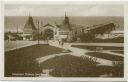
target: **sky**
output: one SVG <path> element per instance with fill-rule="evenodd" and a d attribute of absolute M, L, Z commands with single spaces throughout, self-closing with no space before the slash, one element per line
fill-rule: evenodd
<path fill-rule="evenodd" d="M 28 16 L 30 12 L 30 15 L 35 16 L 64 16 L 65 12 L 69 15 L 67 16 L 123 16 L 124 12 L 123 6 L 121 5 L 108 5 L 96 4 L 98 5 L 90 4 L 92 5 L 87 4 L 83 5 L 82 3 L 82 5 L 78 4 L 80 5 L 72 4 L 60 4 L 62 5 L 54 4 L 25 4 L 21 3 L 23 4 L 5 4 L 5 16 Z"/>

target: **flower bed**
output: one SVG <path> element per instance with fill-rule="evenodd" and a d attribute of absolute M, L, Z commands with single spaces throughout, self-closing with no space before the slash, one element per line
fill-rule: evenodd
<path fill-rule="evenodd" d="M 105 53 L 97 52 L 88 52 L 90 53 L 86 53 L 86 55 L 93 56 L 94 57 L 101 58 L 113 61 L 123 61 L 125 59 L 123 57 L 109 54 Z"/>

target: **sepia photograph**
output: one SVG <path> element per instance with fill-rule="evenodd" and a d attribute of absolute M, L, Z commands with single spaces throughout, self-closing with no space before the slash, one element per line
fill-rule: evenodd
<path fill-rule="evenodd" d="M 110 4 L 102 5 L 104 4 L 70 4 L 66 3 L 60 4 L 43 4 L 43 1 L 42 4 L 37 4 L 31 3 L 33 4 L 24 3 L 16 4 L 8 3 L 4 4 L 4 77 L 84 77 L 88 77 L 123 78 L 124 76 L 124 6 L 118 4 L 114 5 Z"/>

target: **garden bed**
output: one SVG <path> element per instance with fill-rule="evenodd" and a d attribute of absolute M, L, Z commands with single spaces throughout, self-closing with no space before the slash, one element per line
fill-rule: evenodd
<path fill-rule="evenodd" d="M 6 52 L 5 53 L 5 76 L 12 76 L 12 73 L 20 73 L 18 74 L 27 73 L 40 73 L 42 69 L 40 68 L 39 68 L 38 64 L 35 60 L 37 59 L 35 58 L 38 58 L 49 55 L 54 54 L 60 53 L 63 51 L 61 50 L 63 49 L 52 46 L 44 44 L 39 44 L 41 45 L 35 45 L 22 48 L 19 49 Z"/>
<path fill-rule="evenodd" d="M 95 51 L 97 47 L 98 48 L 102 48 L 104 50 L 123 50 L 124 48 L 123 47 L 119 47 L 109 46 L 93 46 L 81 45 L 72 45 L 72 47 L 75 47 L 83 49 L 91 50 Z"/>
<path fill-rule="evenodd" d="M 113 61 L 123 61 L 125 59 L 123 57 L 110 54 L 98 52 L 88 52 L 90 53 L 86 53 L 86 55 L 93 56 L 94 57 L 101 58 Z"/>
<path fill-rule="evenodd" d="M 51 75 L 49 76 L 58 77 L 100 77 L 100 75 L 108 74 L 109 77 L 109 74 L 112 74 L 111 78 L 112 77 L 123 77 L 123 67 L 119 67 L 105 66 L 97 66 L 98 62 L 97 64 L 97 61 L 93 60 L 93 58 L 83 57 L 85 58 L 81 57 L 78 57 L 70 55 L 65 55 L 61 56 L 57 56 L 54 58 L 50 59 L 46 61 L 41 64 L 42 69 L 52 69 L 52 70 L 49 74 Z"/>

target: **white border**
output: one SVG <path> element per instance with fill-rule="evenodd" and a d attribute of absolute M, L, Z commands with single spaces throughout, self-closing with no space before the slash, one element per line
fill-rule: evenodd
<path fill-rule="evenodd" d="M 0 25 L 0 30 L 1 28 L 0 33 L 0 61 L 1 59 L 0 63 L 1 67 L 0 68 L 0 78 L 4 77 L 3 73 L 4 67 L 3 69 L 4 66 L 4 62 L 3 64 L 4 60 L 4 54 L 3 56 L 4 51 L 4 38 L 3 40 L 4 36 L 3 38 L 4 34 L 3 36 L 4 32 L 4 28 L 1 27 L 4 27 L 4 6 L 3 1 L 0 1 L 0 20 L 1 18 L 0 22 L 1 20 Z"/>
<path fill-rule="evenodd" d="M 28 4 L 32 4 L 34 2 L 34 4 L 59 4 L 57 5 L 66 4 L 84 4 L 82 5 L 87 4 L 104 4 L 109 5 L 107 4 L 111 5 L 109 4 L 116 5 L 124 5 L 125 14 L 124 17 L 124 29 L 125 35 L 124 33 L 125 38 L 124 49 L 125 51 L 124 52 L 125 56 L 124 54 L 125 58 L 124 56 L 125 67 L 124 72 L 125 70 L 124 75 L 125 73 L 124 78 L 105 78 L 95 77 L 97 78 L 90 77 L 92 78 L 87 77 L 77 78 L 79 77 L 72 78 L 68 77 L 64 78 L 66 77 L 61 78 L 59 77 L 60 78 L 56 77 L 4 77 L 4 67 L 3 69 L 4 65 L 3 66 L 4 62 L 4 38 L 3 40 L 4 36 L 3 38 L 4 30 L 4 28 L 1 28 L 0 33 L 1 34 L 0 37 L 0 49 L 1 47 L 0 51 L 0 55 L 2 68 L 0 71 L 2 73 L 0 73 L 1 75 L 0 76 L 2 80 L 26 80 L 24 81 L 29 80 L 42 80 L 46 81 L 47 80 L 54 81 L 52 80 L 56 81 L 54 80 L 61 81 L 126 81 L 127 79 L 127 73 L 128 73 L 126 68 L 128 68 L 126 65 L 127 65 L 127 58 L 126 54 L 128 53 L 127 49 L 128 51 L 128 43 L 127 39 L 128 33 L 128 20 L 127 22 L 128 16 L 128 5 L 127 7 L 128 3 L 127 5 L 128 2 L 120 2 L 122 1 L 117 2 L 113 1 L 109 2 L 103 1 L 104 2 L 98 1 L 100 2 L 96 1 L 82 1 L 84 2 L 80 1 L 82 2 L 78 1 L 75 2 L 71 1 L 58 1 L 60 2 L 54 1 L 55 2 L 51 1 L 49 2 L 47 1 L 43 2 L 39 0 L 38 1 L 27 1 L 24 0 L 20 1 L 13 1 L 9 4 L 22 4 L 20 3 Z M 1 15 L 0 18 L 3 20 L 0 23 L 0 27 L 4 27 L 4 4 L 8 1 L 2 2 L 1 0 L 0 8 L 2 9 L 0 9 L 2 12 L 0 14 Z"/>
<path fill-rule="evenodd" d="M 126 76 L 127 82 L 128 80 L 128 59 L 127 61 L 128 57 L 128 37 L 127 39 L 128 35 L 128 5 L 125 5 L 124 12 L 124 66 L 125 70 L 124 68 L 124 75 Z"/>

